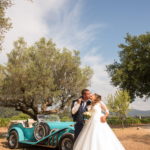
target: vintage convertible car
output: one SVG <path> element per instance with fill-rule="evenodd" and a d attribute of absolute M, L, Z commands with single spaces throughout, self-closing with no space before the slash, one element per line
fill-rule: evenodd
<path fill-rule="evenodd" d="M 74 134 L 74 122 L 60 122 L 59 118 L 53 115 L 38 115 L 38 121 L 35 121 L 31 119 L 26 120 L 22 120 L 12 121 L 10 127 L 9 125 L 8 134 L 8 138 L 7 136 L 9 148 L 14 149 L 18 148 L 24 144 L 32 145 L 41 146 L 52 148 L 57 148 L 60 150 L 71 150 L 73 146 Z"/>

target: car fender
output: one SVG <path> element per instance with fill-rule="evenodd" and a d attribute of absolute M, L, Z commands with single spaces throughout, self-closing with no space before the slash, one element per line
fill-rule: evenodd
<path fill-rule="evenodd" d="M 14 127 L 10 129 L 9 132 L 9 133 L 13 130 L 15 130 L 17 132 L 18 136 L 18 141 L 21 142 L 19 141 L 24 141 L 25 139 L 24 138 L 24 134 L 22 130 L 18 127 Z"/>
<path fill-rule="evenodd" d="M 67 135 L 72 135 L 70 136 L 74 137 L 74 134 L 70 133 L 64 133 L 64 134 L 61 138 Z"/>
<path fill-rule="evenodd" d="M 67 132 L 63 134 L 59 139 L 59 144 L 61 140 L 64 136 L 69 135 L 71 135 L 74 139 L 74 134 L 70 133 L 67 133 Z"/>

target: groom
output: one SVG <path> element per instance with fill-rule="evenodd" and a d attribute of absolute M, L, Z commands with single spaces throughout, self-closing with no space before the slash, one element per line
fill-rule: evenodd
<path fill-rule="evenodd" d="M 72 115 L 73 119 L 76 123 L 75 124 L 75 136 L 74 140 L 76 140 L 84 125 L 84 118 L 83 113 L 87 111 L 87 106 L 91 104 L 91 102 L 90 98 L 91 94 L 89 90 L 87 89 L 83 89 L 81 93 L 83 95 L 78 99 L 73 101 L 72 106 Z"/>

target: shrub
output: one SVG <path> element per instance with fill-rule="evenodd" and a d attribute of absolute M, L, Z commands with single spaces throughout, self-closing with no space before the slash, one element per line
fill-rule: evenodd
<path fill-rule="evenodd" d="M 21 114 L 19 113 L 21 112 L 17 111 L 13 108 L 1 107 L 0 105 L 0 118 L 11 118 L 13 116 Z"/>
<path fill-rule="evenodd" d="M 124 124 L 127 125 L 140 124 L 141 123 L 140 119 L 136 118 L 129 117 L 124 120 Z"/>
<path fill-rule="evenodd" d="M 127 126 L 135 124 L 140 124 L 141 122 L 141 120 L 137 118 L 136 118 L 129 117 L 125 118 L 123 122 L 125 126 Z M 122 120 L 116 117 L 112 117 L 107 119 L 108 124 L 113 125 L 122 125 Z"/>
<path fill-rule="evenodd" d="M 25 120 L 30 118 L 31 117 L 23 113 L 20 113 L 19 115 L 11 117 L 11 120 Z"/>
<path fill-rule="evenodd" d="M 140 119 L 141 123 L 146 123 L 144 124 L 150 123 L 150 118 L 142 118 Z"/>
<path fill-rule="evenodd" d="M 122 121 L 121 123 L 121 120 L 115 117 L 111 117 L 113 118 L 108 118 L 107 120 L 108 124 L 113 125 L 121 125 Z"/>
<path fill-rule="evenodd" d="M 8 118 L 0 118 L 0 127 L 7 127 L 10 121 L 10 119 Z"/>
<path fill-rule="evenodd" d="M 28 115 L 21 113 L 19 115 L 11 117 L 12 118 L 0 118 L 0 127 L 7 127 L 9 124 L 11 120 L 25 120 L 31 117 L 28 116 Z"/>

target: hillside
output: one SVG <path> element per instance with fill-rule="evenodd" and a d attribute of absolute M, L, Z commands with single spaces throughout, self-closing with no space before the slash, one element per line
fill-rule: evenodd
<path fill-rule="evenodd" d="M 132 109 L 128 112 L 128 116 L 150 116 L 150 110 L 145 111 L 143 110 Z"/>

